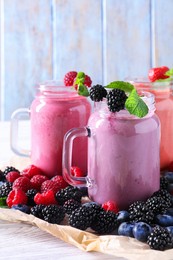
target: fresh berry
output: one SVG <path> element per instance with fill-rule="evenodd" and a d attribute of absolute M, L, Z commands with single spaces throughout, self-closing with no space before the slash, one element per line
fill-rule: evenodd
<path fill-rule="evenodd" d="M 55 194 L 60 190 L 59 185 L 58 183 L 52 180 L 47 180 L 43 182 L 41 186 L 41 193 L 42 193 L 46 192 L 50 190 L 53 191 L 54 195 Z"/>
<path fill-rule="evenodd" d="M 22 170 L 21 175 L 22 175 L 29 178 L 30 180 L 33 176 L 38 175 L 44 175 L 43 171 L 41 169 L 34 165 L 29 165 L 28 167 Z"/>
<path fill-rule="evenodd" d="M 30 180 L 31 188 L 33 189 L 37 189 L 35 190 L 40 191 L 41 186 L 44 181 L 49 180 L 47 179 L 49 178 L 44 175 L 34 175 Z"/>
<path fill-rule="evenodd" d="M 7 166 L 4 171 L 4 176 L 8 175 L 6 174 L 12 171 L 16 171 L 19 172 L 19 170 L 12 166 Z"/>
<path fill-rule="evenodd" d="M 6 182 L 1 186 L 0 187 L 0 198 L 5 197 L 7 197 L 10 192 L 12 189 L 12 183 L 8 182 Z"/>
<path fill-rule="evenodd" d="M 55 224 L 60 224 L 64 218 L 65 216 L 65 212 L 62 206 L 54 205 L 47 205 L 47 207 L 46 205 L 42 211 L 42 215 L 44 220 L 50 223 Z"/>
<path fill-rule="evenodd" d="M 20 189 L 24 191 L 24 192 L 28 192 L 27 191 L 30 187 L 30 182 L 29 178 L 25 177 L 20 177 L 16 179 L 13 183 L 13 184 L 12 188 L 15 189 Z"/>
<path fill-rule="evenodd" d="M 8 195 L 6 202 L 9 208 L 10 206 L 10 208 L 14 205 L 18 204 L 22 204 L 26 205 L 27 203 L 27 196 L 24 191 L 23 191 L 20 189 L 15 189 L 11 191 L 10 192 Z"/>
<path fill-rule="evenodd" d="M 75 177 L 84 177 L 85 176 L 83 172 L 80 168 L 76 166 L 72 166 L 71 169 L 71 175 Z"/>
<path fill-rule="evenodd" d="M 164 175 L 163 175 L 167 180 L 169 183 L 173 183 L 173 172 L 169 171 L 164 172 Z"/>
<path fill-rule="evenodd" d="M 101 234 L 108 234 L 114 231 L 118 226 L 117 216 L 114 212 L 110 211 L 102 211 L 94 218 L 94 222 L 93 220 L 91 227 L 96 233 Z"/>
<path fill-rule="evenodd" d="M 129 220 L 129 212 L 125 210 L 122 210 L 118 212 L 117 215 L 117 221 L 120 223 L 124 222 L 128 222 Z"/>
<path fill-rule="evenodd" d="M 59 190 L 62 189 L 66 188 L 66 187 L 70 185 L 64 180 L 63 176 L 59 175 L 57 175 L 53 177 L 52 178 L 51 180 L 57 183 L 57 184 L 59 188 Z"/>
<path fill-rule="evenodd" d="M 91 87 L 92 82 L 91 78 L 87 75 L 85 73 L 84 85 L 88 87 Z"/>
<path fill-rule="evenodd" d="M 47 205 L 52 204 L 57 204 L 57 202 L 55 198 L 54 194 L 52 190 L 49 190 L 49 191 L 42 193 L 37 193 L 34 197 L 34 202 L 37 204 Z"/>
<path fill-rule="evenodd" d="M 147 243 L 150 247 L 152 249 L 159 250 L 163 251 L 164 250 L 172 247 L 172 237 L 170 233 L 166 228 L 158 226 L 155 226 L 149 236 L 148 235 Z"/>
<path fill-rule="evenodd" d="M 64 82 L 65 86 L 73 86 L 74 81 L 77 75 L 77 72 L 75 71 L 71 71 L 67 73 L 66 73 L 64 77 Z"/>
<path fill-rule="evenodd" d="M 155 197 L 162 198 L 164 201 L 165 205 L 165 209 L 167 209 L 171 207 L 172 203 L 172 197 L 170 193 L 166 190 L 162 189 L 159 190 L 153 193 L 152 197 L 157 196 Z"/>
<path fill-rule="evenodd" d="M 28 198 L 28 204 L 29 206 L 33 206 L 37 204 L 35 203 L 34 198 L 38 191 L 35 189 L 29 189 L 26 193 L 26 194 Z"/>
<path fill-rule="evenodd" d="M 164 66 L 161 67 L 151 68 L 148 73 L 148 77 L 151 82 L 153 82 L 160 79 L 165 79 L 170 77 L 165 75 L 165 74 L 169 69 L 168 67 Z"/>
<path fill-rule="evenodd" d="M 70 199 L 73 199 L 79 202 L 81 202 L 81 198 L 83 194 L 82 193 L 80 189 L 76 187 L 70 186 L 69 186 L 64 189 L 62 189 L 56 193 L 56 199 L 60 205 L 63 205 L 65 202 L 66 201 Z"/>
<path fill-rule="evenodd" d="M 0 170 L 0 180 L 1 182 L 5 182 L 6 180 L 5 175 L 4 177 L 4 172 Z"/>
<path fill-rule="evenodd" d="M 72 213 L 69 217 L 69 222 L 70 226 L 83 230 L 85 230 L 90 227 L 94 219 L 93 219 L 94 217 L 92 213 L 89 208 L 81 206 L 81 207 L 78 208 L 73 211 Z"/>
<path fill-rule="evenodd" d="M 133 228 L 133 232 L 134 238 L 135 238 L 140 241 L 142 242 L 146 242 L 148 237 L 150 234 L 152 230 L 151 226 L 144 222 L 138 222 L 137 224 L 136 222 Z"/>
<path fill-rule="evenodd" d="M 103 209 L 107 211 L 111 211 L 115 213 L 118 213 L 119 209 L 117 205 L 114 201 L 108 201 L 102 204 Z"/>
<path fill-rule="evenodd" d="M 133 203 L 129 206 L 129 217 L 130 221 L 134 223 L 135 222 L 144 222 L 148 224 L 149 224 L 153 223 L 155 215 L 153 211 L 148 208 L 145 204 L 145 202 L 141 201 L 137 201 Z"/>
<path fill-rule="evenodd" d="M 163 198 L 161 197 L 154 196 L 152 197 L 147 199 L 146 204 L 145 204 L 148 209 L 149 210 L 154 211 L 152 212 L 156 215 L 160 213 L 164 213 L 167 208 L 165 204 L 165 202 Z"/>
<path fill-rule="evenodd" d="M 127 222 L 123 222 L 119 225 L 118 230 L 118 235 L 132 237 L 134 237 L 133 233 L 133 229 L 135 224 L 133 223 Z"/>
<path fill-rule="evenodd" d="M 36 217 L 42 219 L 43 219 L 42 211 L 45 207 L 45 205 L 37 204 L 39 205 L 36 205 L 31 208 L 31 212 L 30 213 Z"/>
<path fill-rule="evenodd" d="M 74 199 L 70 199 L 68 200 L 64 203 L 63 207 L 65 211 L 65 213 L 69 214 L 68 215 L 72 214 L 73 211 L 81 206 L 81 203 L 77 201 L 74 200 Z"/>
<path fill-rule="evenodd" d="M 21 211 L 27 214 L 30 214 L 30 207 L 26 206 L 28 205 L 20 204 L 15 204 L 14 206 L 13 204 L 11 208 L 17 210 Z"/>
<path fill-rule="evenodd" d="M 93 201 L 85 203 L 84 202 L 83 207 L 87 207 L 90 211 L 91 213 L 92 211 L 93 217 L 98 217 L 96 216 L 100 214 L 100 212 L 104 211 L 104 210 L 101 205 L 95 202 L 91 202 Z"/>
<path fill-rule="evenodd" d="M 107 103 L 108 107 L 111 112 L 117 112 L 125 108 L 125 102 L 127 98 L 127 97 L 124 91 L 119 89 L 114 89 L 110 91 L 109 91 L 107 95 Z"/>
<path fill-rule="evenodd" d="M 7 173 L 6 178 L 7 181 L 13 183 L 16 179 L 20 177 L 20 173 L 17 171 L 11 171 Z"/>
<path fill-rule="evenodd" d="M 161 178 L 160 176 L 160 189 L 166 189 L 167 191 L 169 184 L 169 182 L 166 177 L 162 176 Z"/>
<path fill-rule="evenodd" d="M 173 216 L 172 216 L 165 214 L 161 215 L 163 214 L 158 214 L 155 218 L 155 223 L 161 226 L 167 227 L 168 226 L 173 226 Z"/>
<path fill-rule="evenodd" d="M 107 92 L 105 88 L 101 85 L 97 84 L 97 85 L 92 86 L 90 90 L 90 96 L 91 100 L 97 102 L 102 101 L 105 96 L 106 99 L 107 93 Z"/>

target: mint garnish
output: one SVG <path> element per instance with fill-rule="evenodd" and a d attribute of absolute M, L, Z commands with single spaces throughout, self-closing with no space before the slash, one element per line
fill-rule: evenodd
<path fill-rule="evenodd" d="M 148 108 L 144 101 L 141 98 L 138 94 L 136 90 L 133 85 L 127 82 L 119 81 L 114 81 L 116 82 L 111 82 L 110 84 L 106 86 L 106 88 L 110 88 L 114 89 L 115 88 L 120 89 L 126 92 L 130 93 L 125 103 L 125 107 L 128 111 L 129 113 L 134 115 L 140 118 L 144 117 L 148 112 Z"/>
<path fill-rule="evenodd" d="M 136 90 L 137 89 L 133 89 L 130 94 L 125 103 L 125 107 L 129 112 L 131 114 L 135 115 L 140 118 L 141 118 L 147 115 L 148 111 L 148 108 L 146 104 L 139 96 Z"/>
<path fill-rule="evenodd" d="M 116 81 L 112 82 L 104 88 L 110 88 L 115 89 L 113 88 L 124 90 L 126 92 L 131 92 L 134 88 L 135 87 L 131 84 L 127 82 L 119 81 Z"/>
<path fill-rule="evenodd" d="M 87 88 L 84 84 L 85 78 L 85 73 L 83 72 L 78 72 L 77 76 L 75 80 L 74 85 L 75 87 L 77 84 L 77 91 L 79 95 L 86 96 L 86 97 L 89 96 L 89 92 Z"/>
<path fill-rule="evenodd" d="M 6 197 L 1 197 L 0 200 L 0 207 L 5 206 L 6 206 Z"/>

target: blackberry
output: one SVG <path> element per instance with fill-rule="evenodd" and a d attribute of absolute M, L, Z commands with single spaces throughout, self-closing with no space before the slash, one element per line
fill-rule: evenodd
<path fill-rule="evenodd" d="M 159 190 L 153 193 L 154 194 L 150 197 L 155 197 L 155 196 L 163 199 L 165 204 L 165 209 L 167 209 L 171 207 L 172 205 L 172 197 L 170 193 L 166 190 L 162 189 Z"/>
<path fill-rule="evenodd" d="M 161 178 L 160 176 L 160 189 L 166 189 L 167 191 L 169 183 L 167 179 L 166 178 L 162 176 Z"/>
<path fill-rule="evenodd" d="M 107 95 L 107 103 L 108 107 L 111 112 L 117 112 L 125 108 L 125 102 L 127 98 L 127 97 L 124 91 L 119 89 L 114 89 L 110 91 Z"/>
<path fill-rule="evenodd" d="M 101 205 L 95 202 L 88 202 L 84 204 L 83 203 L 83 207 L 87 207 L 94 216 L 95 218 L 100 212 L 104 211 L 104 210 Z"/>
<path fill-rule="evenodd" d="M 10 192 L 12 189 L 12 183 L 8 182 L 6 182 L 1 186 L 0 187 L 0 198 L 3 197 L 7 197 Z"/>
<path fill-rule="evenodd" d="M 91 226 L 91 227 L 96 233 L 101 234 L 108 234 L 114 231 L 118 226 L 117 216 L 114 212 L 108 211 L 103 211 L 105 210 L 101 211 L 100 211 L 99 215 L 98 213 Z"/>
<path fill-rule="evenodd" d="M 147 198 L 146 205 L 150 211 L 151 209 L 155 215 L 164 213 L 166 209 L 164 198 L 163 200 L 162 197 L 159 197 L 155 196 L 153 197 L 152 197 L 148 199 Z"/>
<path fill-rule="evenodd" d="M 148 224 L 149 224 L 153 223 L 155 215 L 153 211 L 147 207 L 147 205 L 142 201 L 137 201 L 130 205 L 129 210 L 129 218 L 131 222 L 144 222 Z"/>
<path fill-rule="evenodd" d="M 64 203 L 63 207 L 65 211 L 65 213 L 67 213 L 69 215 L 76 209 L 80 207 L 81 205 L 81 203 L 77 201 L 74 200 L 74 199 L 70 199 L 68 200 Z"/>
<path fill-rule="evenodd" d="M 4 171 L 3 174 L 5 178 L 7 174 L 12 171 L 17 171 L 18 172 L 20 171 L 15 168 L 16 167 L 11 166 L 7 166 Z"/>
<path fill-rule="evenodd" d="M 64 219 L 65 215 L 65 212 L 63 207 L 61 206 L 50 204 L 52 205 L 48 205 L 43 208 L 45 209 L 42 209 L 42 215 L 44 220 L 50 223 L 55 224 L 60 224 L 60 222 Z"/>
<path fill-rule="evenodd" d="M 34 201 L 34 197 L 37 193 L 38 191 L 35 189 L 29 189 L 26 193 L 26 194 L 28 198 L 28 203 L 26 203 L 30 206 L 35 206 L 36 204 Z"/>
<path fill-rule="evenodd" d="M 92 101 L 98 102 L 103 100 L 103 98 L 107 96 L 107 92 L 105 88 L 101 85 L 98 84 L 96 85 L 92 87 L 91 86 L 90 93 L 90 97 Z"/>
<path fill-rule="evenodd" d="M 39 204 L 40 205 L 33 206 L 31 209 L 31 214 L 38 218 L 43 219 L 43 216 L 42 211 L 45 207 L 45 205 Z"/>
<path fill-rule="evenodd" d="M 63 205 L 65 202 L 66 201 L 70 199 L 73 199 L 79 202 L 81 202 L 81 198 L 83 194 L 81 190 L 79 188 L 71 186 L 69 186 L 67 187 L 63 189 L 62 189 L 56 193 L 55 198 L 56 196 L 56 199 L 60 205 Z"/>
<path fill-rule="evenodd" d="M 150 247 L 152 249 L 159 250 L 163 251 L 164 250 L 172 247 L 172 237 L 168 230 L 166 228 L 158 226 L 155 226 L 149 236 L 148 235 L 147 243 Z"/>
<path fill-rule="evenodd" d="M 89 227 L 90 227 L 93 221 L 95 215 L 93 215 L 89 208 L 82 206 L 79 208 L 75 209 L 69 217 L 69 225 L 76 228 L 83 230 L 85 230 Z"/>
<path fill-rule="evenodd" d="M 5 182 L 6 180 L 5 175 L 4 177 L 4 172 L 0 170 L 0 181 Z"/>

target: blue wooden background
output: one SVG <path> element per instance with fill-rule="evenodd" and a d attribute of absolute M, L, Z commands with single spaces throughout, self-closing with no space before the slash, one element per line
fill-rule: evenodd
<path fill-rule="evenodd" d="M 19 107 L 28 107 L 34 98 L 35 90 L 35 85 L 39 82 L 50 79 L 62 79 L 65 73 L 70 70 L 84 71 L 92 77 L 94 83 L 100 83 L 105 84 L 115 80 L 122 80 L 127 77 L 142 76 L 147 76 L 148 69 L 153 66 L 157 66 L 166 65 L 173 68 L 173 0 L 0 0 L 0 110 L 1 120 L 9 120 L 12 112 Z"/>

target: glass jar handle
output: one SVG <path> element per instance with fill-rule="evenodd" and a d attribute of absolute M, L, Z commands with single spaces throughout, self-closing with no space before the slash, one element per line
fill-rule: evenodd
<path fill-rule="evenodd" d="M 19 122 L 21 118 L 25 115 L 25 116 L 29 117 L 30 111 L 28 108 L 20 108 L 16 110 L 12 113 L 11 119 L 10 132 L 10 145 L 13 152 L 20 156 L 30 157 L 30 150 L 24 149 L 23 148 L 19 146 L 18 134 Z"/>
<path fill-rule="evenodd" d="M 90 130 L 86 127 L 82 127 L 78 128 L 74 128 L 70 130 L 65 134 L 63 144 L 63 151 L 62 170 L 63 176 L 64 178 L 70 185 L 82 187 L 87 187 L 89 183 L 88 178 L 86 177 L 78 177 L 72 176 L 71 172 L 72 156 L 73 144 L 73 140 L 78 137 L 87 136 L 85 137 L 90 136 Z"/>

